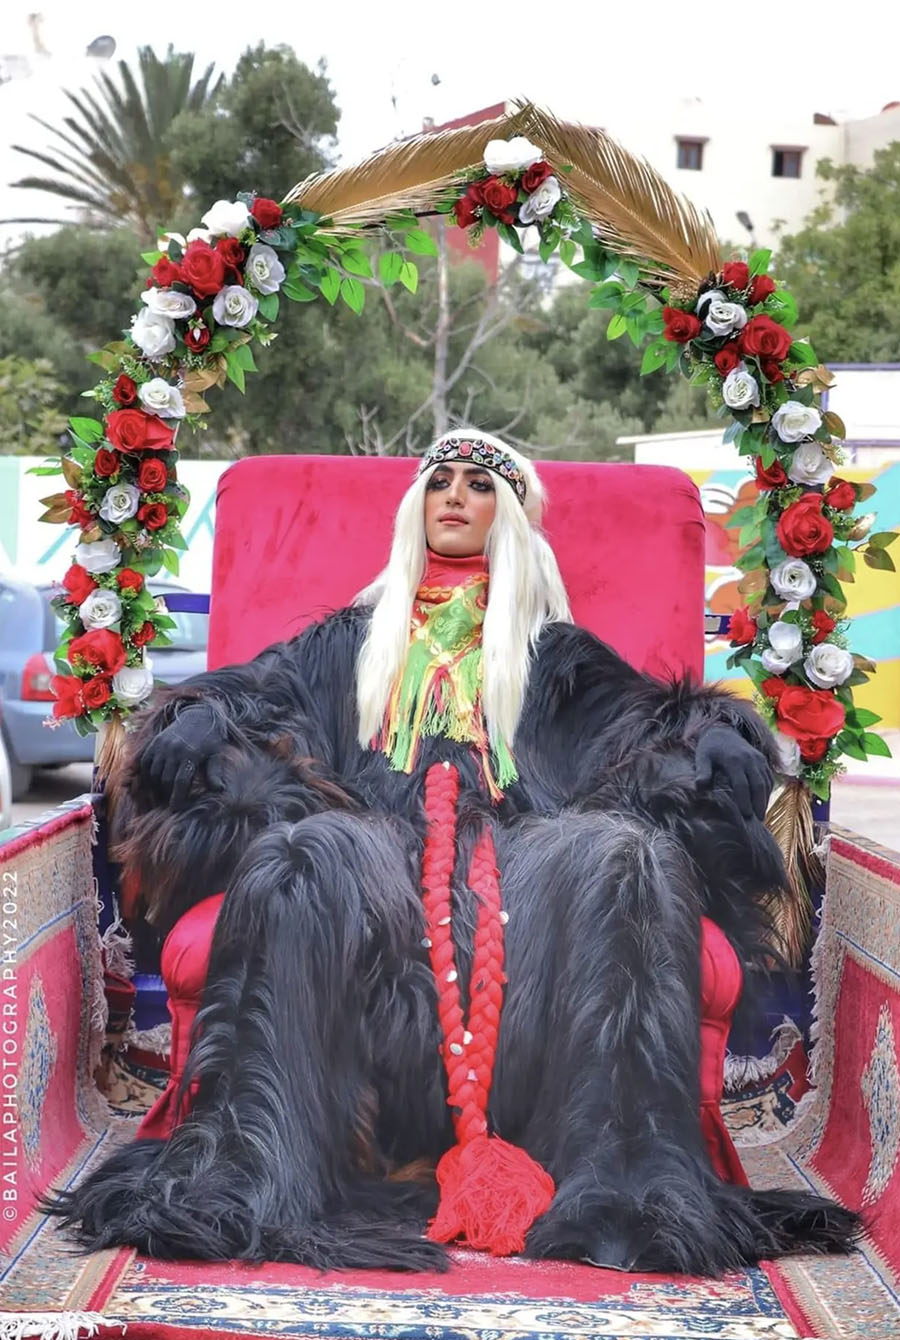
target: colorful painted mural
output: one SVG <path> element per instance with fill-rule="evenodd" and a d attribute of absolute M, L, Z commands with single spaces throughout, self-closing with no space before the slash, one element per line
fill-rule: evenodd
<path fill-rule="evenodd" d="M 26 457 L 0 457 L 0 572 L 16 573 L 28 580 L 52 580 L 60 576 L 67 566 L 73 537 L 69 528 L 39 524 L 39 498 L 48 491 L 46 480 L 25 473 L 37 461 Z M 886 728 L 900 727 L 900 573 L 875 572 L 863 567 L 853 585 L 847 588 L 850 599 L 848 612 L 854 621 L 854 648 L 880 664 L 876 677 L 857 691 L 858 703 L 879 713 Z M 756 489 L 747 473 L 739 468 L 690 469 L 688 473 L 700 489 L 707 520 L 707 608 L 714 613 L 727 613 L 743 602 L 736 590 L 740 574 L 733 565 L 737 550 L 737 532 L 726 528 L 728 516 L 755 497 Z M 210 590 L 213 529 L 217 480 L 230 462 L 182 460 L 179 464 L 180 476 L 191 493 L 192 501 L 183 529 L 189 548 L 183 557 L 179 583 L 198 593 Z M 878 491 L 873 501 L 878 517 L 877 530 L 900 528 L 900 460 L 875 468 L 842 467 L 842 474 L 853 481 L 873 481 Z M 724 639 L 713 639 L 707 647 L 706 678 L 724 679 L 742 693 L 749 693 L 749 682 L 743 676 L 731 681 L 724 665 L 730 649 Z"/>

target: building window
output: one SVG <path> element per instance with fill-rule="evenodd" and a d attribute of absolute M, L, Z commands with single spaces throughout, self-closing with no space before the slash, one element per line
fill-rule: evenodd
<path fill-rule="evenodd" d="M 801 178 L 803 148 L 788 148 L 773 146 L 772 175 L 776 177 L 791 178 Z"/>
<path fill-rule="evenodd" d="M 702 170 L 704 145 L 706 141 L 702 139 L 677 137 L 677 169 Z"/>

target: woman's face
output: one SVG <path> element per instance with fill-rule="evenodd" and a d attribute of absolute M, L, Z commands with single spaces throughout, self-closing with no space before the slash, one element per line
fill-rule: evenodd
<path fill-rule="evenodd" d="M 467 557 L 484 553 L 489 528 L 494 520 L 496 505 L 495 481 L 490 471 L 478 466 L 457 461 L 444 463 L 436 467 L 427 484 L 424 509 L 426 540 L 428 547 L 437 554 L 449 557 Z"/>

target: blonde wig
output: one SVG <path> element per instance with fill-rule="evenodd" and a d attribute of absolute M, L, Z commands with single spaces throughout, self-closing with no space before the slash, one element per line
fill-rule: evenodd
<path fill-rule="evenodd" d="M 523 506 L 513 488 L 496 475 L 496 513 L 485 543 L 490 577 L 482 637 L 483 653 L 482 707 L 492 744 L 502 741 L 511 749 L 522 709 L 534 647 L 544 625 L 552 621 L 572 621 L 568 600 L 553 550 L 539 529 L 546 495 L 532 463 L 498 439 L 477 430 L 457 429 L 452 436 L 464 436 L 467 432 L 492 443 L 513 458 L 525 476 L 527 492 Z M 424 514 L 425 494 L 438 462 L 418 475 L 399 504 L 388 565 L 356 598 L 355 604 L 373 606 L 371 623 L 359 657 L 357 672 L 357 699 L 360 744 L 367 748 L 380 730 L 393 686 L 403 669 L 409 646 L 413 603 L 427 565 Z"/>

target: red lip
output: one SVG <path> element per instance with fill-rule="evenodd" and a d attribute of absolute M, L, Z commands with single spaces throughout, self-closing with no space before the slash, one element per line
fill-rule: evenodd
<path fill-rule="evenodd" d="M 442 524 L 464 525 L 468 523 L 466 519 L 457 513 L 443 513 L 438 518 L 438 522 Z"/>

